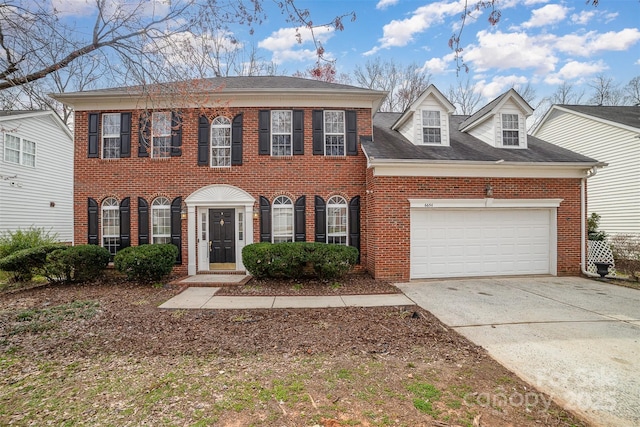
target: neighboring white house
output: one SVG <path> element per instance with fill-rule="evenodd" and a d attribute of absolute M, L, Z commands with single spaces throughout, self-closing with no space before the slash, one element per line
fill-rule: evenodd
<path fill-rule="evenodd" d="M 67 127 L 53 111 L 0 111 L 0 233 L 33 227 L 44 228 L 47 232 L 56 233 L 59 240 L 63 242 L 73 242 L 73 135 Z"/>
<path fill-rule="evenodd" d="M 609 234 L 628 233 L 640 234 L 640 155 L 640 106 L 594 106 L 572 105 L 553 105 L 532 132 L 534 136 L 608 164 L 605 168 L 599 170 L 596 175 L 589 179 L 587 189 L 589 214 L 595 212 L 601 216 L 599 228 Z"/>

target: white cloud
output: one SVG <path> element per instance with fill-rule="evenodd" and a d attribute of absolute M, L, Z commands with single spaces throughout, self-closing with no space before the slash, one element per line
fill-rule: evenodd
<path fill-rule="evenodd" d="M 529 21 L 524 22 L 520 27 L 527 28 L 541 27 L 555 24 L 564 20 L 569 9 L 564 6 L 556 4 L 548 4 L 539 9 L 533 10 L 532 12 L 532 16 Z"/>
<path fill-rule="evenodd" d="M 377 3 L 376 8 L 376 9 L 383 10 L 390 6 L 392 6 L 396 5 L 399 1 L 400 0 L 381 0 Z"/>
<path fill-rule="evenodd" d="M 575 24 L 581 25 L 585 25 L 590 22 L 592 18 L 596 15 L 596 11 L 581 11 L 580 13 L 574 14 L 571 15 L 571 21 Z"/>
<path fill-rule="evenodd" d="M 83 0 L 52 0 L 51 3 L 52 8 L 59 14 L 63 15 L 78 16 L 87 16 L 95 14 L 97 11 L 96 3 Z"/>
<path fill-rule="evenodd" d="M 383 37 L 379 39 L 380 44 L 364 54 L 370 55 L 375 53 L 382 49 L 387 49 L 393 47 L 402 47 L 413 41 L 414 35 L 425 31 L 435 24 L 442 23 L 444 18 L 460 14 L 464 10 L 465 0 L 459 0 L 454 2 L 442 1 L 433 2 L 416 9 L 409 18 L 398 20 L 394 20 L 383 26 Z"/>
<path fill-rule="evenodd" d="M 474 86 L 474 92 L 479 93 L 487 99 L 493 99 L 500 95 L 510 88 L 517 85 L 524 85 L 528 83 L 529 79 L 523 76 L 510 75 L 508 76 L 496 76 L 489 82 L 482 80 L 478 81 Z"/>
<path fill-rule="evenodd" d="M 310 29 L 306 28 L 282 28 L 274 32 L 268 37 L 262 40 L 258 43 L 258 47 L 271 51 L 273 56 L 273 61 L 279 64 L 284 62 L 293 60 L 306 62 L 317 57 L 315 47 L 311 49 L 303 47 L 313 43 L 313 40 Z M 324 44 L 329 39 L 334 35 L 334 29 L 329 26 L 314 28 L 314 33 L 317 40 Z M 329 52 L 325 52 L 324 56 L 328 59 L 332 58 Z"/>
<path fill-rule="evenodd" d="M 568 34 L 557 38 L 555 44 L 555 48 L 562 52 L 574 55 L 587 57 L 599 52 L 608 51 L 623 51 L 627 50 L 640 41 L 640 30 L 636 28 L 629 28 L 616 32 L 612 31 L 605 33 L 599 33 L 592 31 L 582 34 Z"/>
<path fill-rule="evenodd" d="M 449 71 L 449 61 L 443 58 L 432 58 L 427 60 L 421 68 L 421 71 L 433 74 L 443 74 Z"/>
<path fill-rule="evenodd" d="M 606 64 L 602 61 L 592 62 L 580 62 L 572 60 L 564 65 L 557 73 L 550 74 L 544 78 L 545 83 L 554 85 L 561 84 L 568 80 L 583 80 L 587 77 L 602 72 L 608 68 Z"/>
<path fill-rule="evenodd" d="M 548 3 L 549 0 L 525 0 L 524 3 L 527 6 L 529 6 L 537 4 Z"/>
<path fill-rule="evenodd" d="M 506 33 L 498 32 L 493 33 L 486 31 L 481 31 L 477 34 L 479 45 L 468 47 L 463 54 L 464 61 L 473 63 L 474 67 L 481 71 L 492 68 L 501 70 L 513 68 L 522 69 L 534 69 L 537 73 L 544 74 L 553 71 L 558 60 L 551 46 L 542 38 L 531 37 L 523 32 Z"/>

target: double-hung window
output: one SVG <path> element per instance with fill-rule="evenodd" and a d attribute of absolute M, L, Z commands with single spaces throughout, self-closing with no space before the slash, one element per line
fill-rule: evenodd
<path fill-rule="evenodd" d="M 10 134 L 5 134 L 4 142 L 4 158 L 5 162 L 34 167 L 35 166 L 36 152 L 36 143 Z"/>
<path fill-rule="evenodd" d="M 324 126 L 325 148 L 325 155 L 330 156 L 345 156 L 345 115 L 344 111 L 340 111 L 324 110 Z"/>
<path fill-rule="evenodd" d="M 343 197 L 337 196 L 333 196 L 328 200 L 327 207 L 327 243 L 347 245 L 347 223 L 348 219 L 347 212 L 347 202 Z"/>
<path fill-rule="evenodd" d="M 440 112 L 431 110 L 422 110 L 422 118 L 423 140 L 423 144 L 442 144 L 441 127 Z"/>
<path fill-rule="evenodd" d="M 159 197 L 153 200 L 151 208 L 152 228 L 152 243 L 156 244 L 163 243 L 171 243 L 171 226 L 170 203 L 168 199 L 164 197 Z"/>
<path fill-rule="evenodd" d="M 106 113 L 102 115 L 102 157 L 105 159 L 112 159 L 120 157 L 121 113 Z"/>
<path fill-rule="evenodd" d="M 502 114 L 502 144 L 505 146 L 519 146 L 519 119 L 517 114 Z"/>
<path fill-rule="evenodd" d="M 120 222 L 119 203 L 117 199 L 111 197 L 104 200 L 102 204 L 102 246 L 108 250 L 112 258 L 117 252 L 120 246 Z"/>
<path fill-rule="evenodd" d="M 231 167 L 231 122 L 228 118 L 220 116 L 213 119 L 211 126 L 211 167 Z"/>
<path fill-rule="evenodd" d="M 276 156 L 292 156 L 292 111 L 288 110 L 275 110 L 271 112 L 271 155 Z"/>
<path fill-rule="evenodd" d="M 293 221 L 294 213 L 293 204 L 290 198 L 283 196 L 279 196 L 274 200 L 272 209 L 273 237 L 273 243 L 292 242 L 294 233 Z"/>
<path fill-rule="evenodd" d="M 152 158 L 168 158 L 171 154 L 171 119 L 172 121 L 171 112 L 153 112 L 152 117 Z"/>

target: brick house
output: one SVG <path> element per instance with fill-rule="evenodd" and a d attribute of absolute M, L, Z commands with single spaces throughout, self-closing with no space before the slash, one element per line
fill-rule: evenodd
<path fill-rule="evenodd" d="M 175 243 L 181 250 L 176 271 L 189 274 L 244 270 L 240 251 L 245 245 L 260 241 L 317 241 L 356 246 L 360 251 L 360 265 L 375 277 L 394 280 L 503 274 L 580 274 L 584 227 L 584 181 L 599 162 L 526 135 L 525 120 L 533 111 L 515 91 L 510 90 L 470 117 L 453 115 L 453 105 L 432 85 L 403 113 L 375 113 L 386 93 L 344 85 L 281 76 L 215 78 L 204 81 L 209 89 L 188 89 L 189 97 L 143 94 L 139 88 L 120 88 L 54 95 L 56 99 L 75 108 L 75 242 L 101 244 L 114 253 L 125 246 L 163 242 Z"/>

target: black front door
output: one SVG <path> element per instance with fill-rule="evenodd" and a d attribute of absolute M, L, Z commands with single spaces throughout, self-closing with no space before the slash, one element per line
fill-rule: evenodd
<path fill-rule="evenodd" d="M 209 244 L 210 254 L 210 264 L 226 264 L 235 263 L 235 232 L 234 219 L 235 213 L 234 209 L 209 209 L 209 232 L 210 240 Z"/>

